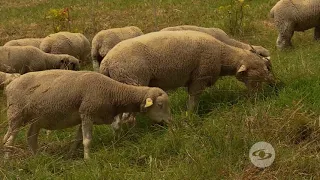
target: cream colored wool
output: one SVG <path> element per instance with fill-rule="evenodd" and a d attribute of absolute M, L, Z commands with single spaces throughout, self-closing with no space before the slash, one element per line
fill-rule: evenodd
<path fill-rule="evenodd" d="M 161 30 L 162 31 L 172 31 L 191 30 L 196 31 L 203 32 L 210 35 L 223 42 L 229 45 L 244 49 L 249 50 L 251 50 L 253 47 L 255 51 L 262 56 L 266 57 L 270 57 L 270 53 L 268 50 L 261 46 L 252 46 L 248 44 L 233 39 L 227 35 L 224 31 L 218 28 L 207 28 L 190 25 L 182 25 L 180 26 L 168 27 Z"/>
<path fill-rule="evenodd" d="M 105 30 L 103 30 L 97 33 L 94 37 L 92 41 L 91 55 L 92 57 L 93 68 L 95 71 L 99 71 L 99 67 L 102 60 L 106 55 L 115 45 L 124 40 L 143 35 L 143 32 L 138 27 L 134 26 L 130 26 L 121 28 L 116 28 Z"/>
<path fill-rule="evenodd" d="M 259 55 L 250 51 L 227 45 L 207 34 L 195 31 L 162 31 L 151 33 L 127 40 L 121 42 L 111 49 L 102 62 L 100 68 L 101 73 L 123 83 L 155 87 L 159 87 L 165 90 L 174 89 L 180 87 L 187 87 L 190 96 L 188 105 L 189 110 L 193 110 L 198 103 L 198 97 L 205 88 L 214 84 L 219 77 L 231 75 L 235 76 L 241 81 L 245 83 L 249 89 L 255 89 L 260 87 L 261 82 L 266 81 L 273 84 L 274 79 L 271 70 L 271 63 L 267 60 Z"/>
<path fill-rule="evenodd" d="M 270 11 L 270 15 L 274 20 L 275 25 L 278 30 L 278 36 L 276 44 L 281 49 L 292 46 L 291 39 L 295 31 L 304 31 L 315 27 L 314 34 L 314 38 L 319 41 L 320 37 L 320 0 L 279 0 L 276 4 Z"/>
<path fill-rule="evenodd" d="M 92 138 L 92 132 L 93 124 L 111 124 L 116 116 L 124 112 L 141 112 L 147 115 L 155 122 L 169 122 L 171 118 L 168 95 L 164 91 L 159 88 L 142 87 L 127 85 L 111 79 L 97 72 L 83 71 L 48 70 L 48 71 L 33 72 L 22 75 L 7 86 L 5 92 L 7 99 L 7 116 L 9 124 L 8 130 L 3 140 L 4 147 L 12 146 L 14 139 L 21 127 L 31 123 L 28 133 L 28 143 L 34 154 L 37 150 L 37 140 L 40 129 L 56 130 L 67 128 L 81 124 L 76 137 L 76 141 L 70 150 L 74 150 L 83 137 L 84 151 L 84 158 L 89 159 L 89 149 Z"/>
<path fill-rule="evenodd" d="M 22 39 L 18 39 L 9 41 L 8 42 L 3 45 L 5 46 L 33 46 L 39 48 L 40 46 L 40 44 L 43 39 L 44 38 L 26 38 Z"/>
<path fill-rule="evenodd" d="M 18 73 L 22 74 L 33 71 L 39 71 L 51 69 L 62 69 L 79 70 L 79 60 L 72 56 L 64 54 L 59 55 L 46 53 L 35 47 L 31 46 L 4 46 L 0 48 L 0 71 L 10 73 Z"/>
<path fill-rule="evenodd" d="M 40 45 L 40 49 L 47 53 L 56 54 L 67 54 L 75 57 L 81 61 L 80 63 L 89 63 L 90 61 L 90 52 L 91 48 L 90 43 L 86 37 L 83 34 L 79 33 L 63 32 L 59 32 L 57 33 L 48 35 L 48 36 L 43 39 Z"/>

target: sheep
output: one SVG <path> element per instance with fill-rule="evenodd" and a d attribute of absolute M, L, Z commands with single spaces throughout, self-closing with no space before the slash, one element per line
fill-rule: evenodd
<path fill-rule="evenodd" d="M 158 87 L 164 90 L 174 89 L 180 87 L 187 87 L 189 95 L 188 110 L 193 111 L 198 102 L 199 96 L 205 88 L 214 84 L 217 79 L 221 76 L 235 75 L 237 79 L 245 83 L 249 90 L 253 91 L 260 88 L 262 82 L 266 82 L 271 85 L 275 85 L 275 80 L 271 68 L 271 62 L 265 58 L 251 51 L 227 45 L 205 33 L 194 31 L 161 31 L 151 33 L 120 42 L 109 52 L 101 62 L 100 73 L 121 82 L 133 85 L 138 85 L 154 87 Z"/>
<path fill-rule="evenodd" d="M 292 46 L 291 39 L 294 34 L 294 31 L 304 31 L 310 29 L 314 27 L 314 39 L 319 41 L 320 37 L 320 0 L 299 0 L 301 1 L 295 0 L 279 0 L 276 4 L 270 11 L 270 17 L 274 19 L 274 23 L 278 30 L 278 37 L 276 42 L 277 48 L 282 49 L 287 48 Z"/>
<path fill-rule="evenodd" d="M 1 72 L 0 73 L 0 88 L 1 90 L 7 85 L 15 79 L 19 77 L 21 75 L 17 73 L 12 74 Z"/>
<path fill-rule="evenodd" d="M 7 86 L 5 92 L 7 99 L 7 106 L 8 130 L 3 139 L 4 147 L 9 147 L 13 145 L 13 142 L 20 128 L 27 124 L 31 124 L 27 136 L 27 141 L 34 155 L 36 154 L 38 145 L 37 140 L 40 129 L 57 130 L 75 126 L 80 124 L 76 137 L 76 141 L 72 146 L 72 150 L 77 147 L 83 135 L 84 155 L 84 159 L 89 159 L 89 148 L 91 144 L 93 124 L 111 124 L 116 116 L 124 112 L 142 112 L 151 118 L 154 122 L 161 123 L 161 122 L 170 123 L 171 119 L 168 96 L 164 91 L 159 88 L 142 87 L 127 85 L 111 79 L 97 72 L 87 71 L 46 70 L 46 71 L 32 72 L 22 75 Z M 8 158 L 9 154 L 5 153 L 5 158 Z"/>
<path fill-rule="evenodd" d="M 23 38 L 25 39 L 20 39 L 8 41 L 8 42 L 3 45 L 5 46 L 33 46 L 39 48 L 40 46 L 40 44 L 43 39 L 44 38 Z"/>
<path fill-rule="evenodd" d="M 90 60 L 90 52 L 91 48 L 90 43 L 86 37 L 83 34 L 79 33 L 73 33 L 62 31 L 64 32 L 60 32 L 53 34 L 49 35 L 43 39 L 40 45 L 40 49 L 45 52 L 47 53 L 58 54 L 67 54 L 75 57 L 81 61 L 81 63 L 85 64 L 89 62 Z"/>
<path fill-rule="evenodd" d="M 190 30 L 202 32 L 206 33 L 225 43 L 229 45 L 248 50 L 255 49 L 257 53 L 266 58 L 270 59 L 270 53 L 268 50 L 261 46 L 252 46 L 248 44 L 241 42 L 231 38 L 221 29 L 217 28 L 207 28 L 190 25 L 182 25 L 180 26 L 168 27 L 161 30 L 159 31 L 173 31 Z"/>
<path fill-rule="evenodd" d="M 103 30 L 97 33 L 94 37 L 92 41 L 91 58 L 92 56 L 93 69 L 98 72 L 99 71 L 99 67 L 102 60 L 105 56 L 115 45 L 124 40 L 143 35 L 143 33 L 138 27 L 134 26 L 130 26 L 121 28 L 116 28 L 105 30 Z"/>
<path fill-rule="evenodd" d="M 70 55 L 62 54 L 59 55 L 46 53 L 35 47 L 31 46 L 4 46 L 0 48 L 0 71 L 8 73 L 18 73 L 23 74 L 32 71 L 38 71 L 50 69 L 62 69 L 79 70 L 79 60 Z"/>

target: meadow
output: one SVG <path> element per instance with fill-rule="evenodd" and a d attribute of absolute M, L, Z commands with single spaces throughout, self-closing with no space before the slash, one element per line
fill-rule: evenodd
<path fill-rule="evenodd" d="M 233 77 L 222 77 L 213 87 L 206 89 L 201 98 L 197 113 L 185 116 L 187 95 L 184 89 L 169 92 L 174 121 L 171 128 L 151 124 L 146 117 L 139 115 L 136 127 L 125 129 L 119 137 L 114 136 L 110 126 L 94 126 L 91 161 L 84 161 L 82 146 L 72 158 L 66 155 L 76 132 L 75 128 L 55 131 L 48 135 L 42 129 L 39 140 L 40 152 L 34 157 L 27 146 L 25 132 L 27 128 L 23 128 L 15 142 L 14 155 L 7 163 L 2 160 L 4 149 L 0 144 L 0 179 L 171 179 L 320 179 L 320 170 L 320 43 L 313 40 L 313 31 L 297 32 L 293 38 L 294 48 L 283 51 L 278 50 L 275 46 L 277 31 L 267 13 L 278 0 L 244 0 L 242 21 L 234 23 L 233 18 L 239 18 L 230 3 L 240 3 L 230 0 L 9 0 L 1 0 L 0 5 L 0 46 L 9 40 L 28 37 L 44 37 L 58 29 L 84 33 L 91 40 L 95 33 L 104 29 L 134 25 L 139 27 L 146 33 L 159 30 L 165 27 L 186 24 L 208 27 L 219 27 L 235 38 L 254 45 L 261 45 L 270 50 L 273 69 L 276 77 L 284 83 L 284 87 L 278 90 L 266 86 L 262 92 L 250 96 L 244 85 Z M 274 163 L 265 169 L 255 167 L 249 160 L 249 148 L 258 141 L 267 141 L 274 147 L 276 155 Z M 0 89 L 0 139 L 7 130 L 6 105 L 5 97 Z M 52 17 L 54 9 L 58 12 L 68 7 L 68 21 L 60 14 Z M 89 64 L 85 69 L 92 70 Z"/>

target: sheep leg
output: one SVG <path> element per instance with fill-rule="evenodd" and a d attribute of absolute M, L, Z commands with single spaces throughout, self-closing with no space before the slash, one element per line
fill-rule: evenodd
<path fill-rule="evenodd" d="M 294 33 L 294 25 L 293 27 L 292 23 L 284 23 L 280 25 L 279 26 L 279 34 L 277 40 L 277 47 L 281 49 L 292 46 L 291 39 Z"/>
<path fill-rule="evenodd" d="M 20 112 L 18 108 L 16 108 L 13 106 L 12 106 L 8 108 L 7 112 L 9 125 L 8 130 L 4 137 L 3 141 L 4 147 L 9 147 L 13 145 L 15 139 L 20 127 L 23 125 L 23 120 Z M 6 159 L 10 158 L 9 157 L 9 152 L 5 152 L 4 157 Z"/>
<path fill-rule="evenodd" d="M 7 132 L 4 137 L 3 142 L 4 146 L 12 146 L 15 138 L 18 132 L 18 130 L 14 130 L 10 127 L 9 127 Z"/>
<path fill-rule="evenodd" d="M 93 59 L 92 62 L 93 66 L 93 70 L 97 72 L 99 72 L 99 66 L 100 68 L 99 62 L 95 59 Z"/>
<path fill-rule="evenodd" d="M 93 122 L 91 117 L 87 115 L 81 115 L 82 123 L 82 133 L 83 137 L 84 155 L 84 159 L 90 159 L 89 153 L 90 151 L 90 147 L 92 139 L 92 136 Z"/>
<path fill-rule="evenodd" d="M 130 127 L 132 127 L 136 125 L 136 117 L 135 119 L 136 114 L 134 113 L 123 113 L 122 115 L 122 119 L 123 123 L 121 124 L 125 124 L 129 126 Z"/>
<path fill-rule="evenodd" d="M 9 127 L 6 134 L 4 136 L 3 140 L 3 144 L 7 143 L 7 141 L 8 141 L 11 134 L 11 130 L 12 131 L 10 127 Z"/>
<path fill-rule="evenodd" d="M 69 151 L 69 154 L 72 155 L 76 150 L 80 144 L 83 139 L 82 136 L 82 125 L 79 125 L 79 127 L 76 134 L 76 137 Z"/>
<path fill-rule="evenodd" d="M 188 105 L 187 105 L 189 113 L 190 112 L 194 112 L 194 111 L 198 105 L 199 99 L 199 95 L 189 95 L 188 101 Z"/>
<path fill-rule="evenodd" d="M 9 130 L 8 131 L 6 135 L 8 137 L 4 137 L 6 138 L 6 141 L 4 141 L 4 147 L 11 147 L 13 144 L 15 139 L 18 132 L 17 130 L 13 131 Z M 10 154 L 8 151 L 4 153 L 4 159 L 9 159 L 9 154 Z"/>
<path fill-rule="evenodd" d="M 113 130 L 115 137 L 119 137 L 120 133 L 122 130 L 123 124 L 128 125 L 125 127 L 132 127 L 136 125 L 136 122 L 135 113 L 121 113 L 114 117 L 115 122 L 114 120 L 111 125 L 111 126 Z"/>
<path fill-rule="evenodd" d="M 316 26 L 314 30 L 314 39 L 316 40 L 320 40 L 320 26 Z"/>
<path fill-rule="evenodd" d="M 38 147 L 38 137 L 40 129 L 40 128 L 37 123 L 32 123 L 34 124 L 31 124 L 27 134 L 27 138 L 28 144 L 31 149 L 34 155 L 35 154 L 36 154 Z"/>
<path fill-rule="evenodd" d="M 119 114 L 114 117 L 115 121 L 113 122 L 112 122 L 111 126 L 113 130 L 114 133 L 116 133 L 120 130 L 121 126 L 121 122 L 122 114 Z"/>
<path fill-rule="evenodd" d="M 188 91 L 189 95 L 188 103 L 187 107 L 189 112 L 195 112 L 193 111 L 197 108 L 199 100 L 199 97 L 202 92 L 206 87 L 206 84 L 209 84 L 205 81 L 200 80 L 196 80 L 192 82 L 191 82 L 188 87 Z"/>

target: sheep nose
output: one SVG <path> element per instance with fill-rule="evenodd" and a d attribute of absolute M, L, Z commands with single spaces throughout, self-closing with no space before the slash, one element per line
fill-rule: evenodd
<path fill-rule="evenodd" d="M 171 118 L 167 119 L 163 119 L 159 122 L 155 123 L 161 126 L 170 126 L 171 124 Z"/>
<path fill-rule="evenodd" d="M 268 78 L 267 79 L 268 84 L 271 86 L 275 85 L 276 83 L 276 79 L 273 74 L 270 74 Z"/>
<path fill-rule="evenodd" d="M 172 117 L 171 115 L 168 119 L 164 119 L 163 122 L 164 122 L 168 125 L 170 125 L 172 121 Z"/>

